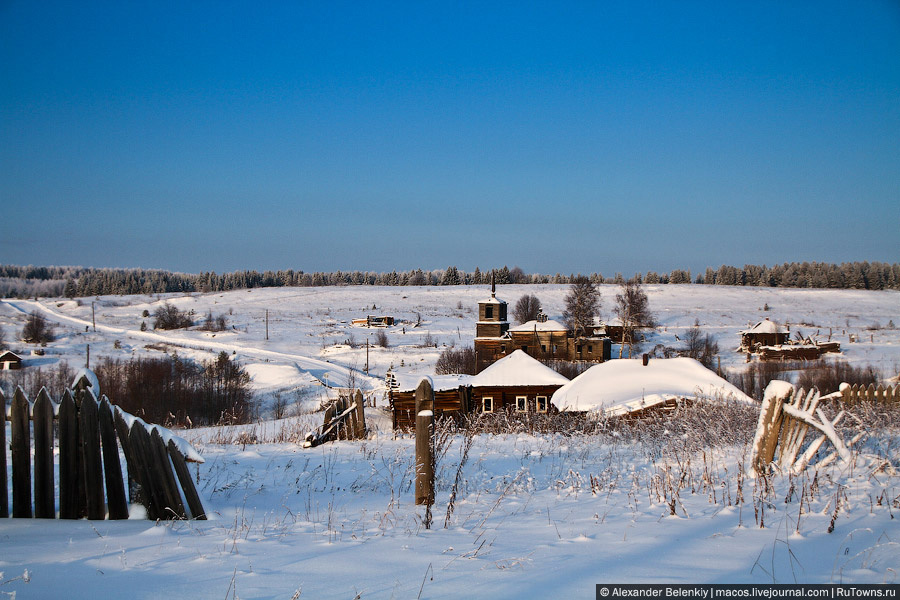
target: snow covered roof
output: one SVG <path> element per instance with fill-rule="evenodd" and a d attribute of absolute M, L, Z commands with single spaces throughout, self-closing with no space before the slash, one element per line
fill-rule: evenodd
<path fill-rule="evenodd" d="M 641 360 L 623 359 L 609 361 L 592 367 L 555 392 L 551 400 L 560 410 L 581 411 L 593 411 L 600 410 L 616 412 L 638 409 L 661 402 L 666 399 L 702 396 L 729 398 L 739 401 L 750 402 L 754 400 L 692 358 L 680 357 L 669 359 L 651 359 L 646 367 Z"/>
<path fill-rule="evenodd" d="M 767 318 L 764 320 L 759 322 L 751 328 L 740 332 L 742 334 L 767 334 L 782 333 L 781 328 L 774 322 Z"/>
<path fill-rule="evenodd" d="M 472 378 L 470 384 L 474 387 L 501 387 L 524 386 L 553 385 L 563 385 L 569 382 L 567 378 L 541 363 L 521 350 L 516 350 L 510 354 L 494 363 Z"/>
<path fill-rule="evenodd" d="M 394 391 L 403 392 L 414 392 L 423 378 L 429 378 L 431 381 L 434 392 L 455 390 L 462 385 L 470 385 L 470 381 L 474 376 L 461 374 L 441 375 L 426 375 L 410 373 L 394 373 L 392 377 L 396 383 L 393 387 Z"/>
<path fill-rule="evenodd" d="M 81 368 L 74 378 L 71 385 L 73 390 L 84 377 L 87 381 L 88 385 L 96 398 L 100 399 L 100 388 L 99 381 L 95 373 L 91 370 L 87 368 Z"/>
<path fill-rule="evenodd" d="M 532 320 L 523 324 L 509 328 L 509 331 L 518 332 L 531 332 L 535 331 L 542 332 L 556 331 L 561 332 L 566 332 L 567 328 L 559 322 L 553 320 L 549 320 L 542 322 L 536 320 Z"/>
<path fill-rule="evenodd" d="M 9 350 L 4 351 L 0 352 L 0 361 L 5 361 L 22 360 L 22 357 L 15 353 Z"/>
<path fill-rule="evenodd" d="M 480 301 L 479 304 L 507 304 L 506 302 L 493 296 L 492 297 L 485 300 Z"/>

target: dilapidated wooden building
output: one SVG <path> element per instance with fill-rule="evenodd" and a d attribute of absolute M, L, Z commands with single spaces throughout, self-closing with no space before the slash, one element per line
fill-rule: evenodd
<path fill-rule="evenodd" d="M 744 352 L 756 352 L 758 347 L 763 346 L 775 346 L 783 344 L 787 342 L 791 333 L 776 323 L 767 318 L 748 329 L 740 332 L 741 338 L 741 343 L 740 350 Z"/>
<path fill-rule="evenodd" d="M 448 417 L 459 421 L 472 410 L 470 382 L 473 376 L 465 375 L 437 375 L 427 376 L 412 374 L 396 374 L 389 372 L 386 380 L 392 416 L 392 426 L 395 431 L 409 431 L 415 429 L 415 392 L 422 379 L 426 377 L 430 378 L 434 394 L 434 404 L 433 408 L 435 417 Z"/>

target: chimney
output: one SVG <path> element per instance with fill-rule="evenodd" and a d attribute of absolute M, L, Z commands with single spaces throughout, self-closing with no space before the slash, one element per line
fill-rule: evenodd
<path fill-rule="evenodd" d="M 643 359 L 643 366 L 648 366 L 649 362 L 650 356 L 648 353 L 644 353 L 642 357 Z"/>

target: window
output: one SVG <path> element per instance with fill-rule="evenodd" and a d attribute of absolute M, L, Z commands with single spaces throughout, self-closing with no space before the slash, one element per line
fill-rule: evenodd
<path fill-rule="evenodd" d="M 485 307 L 485 319 L 493 319 L 493 306 L 489 305 Z"/>
<path fill-rule="evenodd" d="M 542 344 L 541 345 L 541 351 L 545 353 L 547 350 L 546 345 Z"/>
<path fill-rule="evenodd" d="M 588 345 L 588 353 L 592 353 L 593 352 L 593 348 L 592 345 Z"/>
<path fill-rule="evenodd" d="M 504 353 L 506 352 L 506 346 L 505 344 L 501 344 L 501 352 Z"/>
<path fill-rule="evenodd" d="M 527 396 L 516 396 L 516 412 L 527 412 Z"/>
<path fill-rule="evenodd" d="M 493 413 L 493 397 L 483 397 L 482 402 L 482 412 L 487 413 Z"/>
<path fill-rule="evenodd" d="M 528 353 L 528 345 L 522 345 L 521 348 L 523 352 Z"/>
<path fill-rule="evenodd" d="M 548 406 L 547 397 L 543 396 L 538 396 L 536 399 L 536 409 L 538 413 L 548 413 Z"/>

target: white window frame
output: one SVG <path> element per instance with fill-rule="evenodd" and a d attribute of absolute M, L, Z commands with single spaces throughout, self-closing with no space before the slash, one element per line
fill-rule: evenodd
<path fill-rule="evenodd" d="M 547 413 L 549 408 L 548 399 L 546 396 L 536 396 L 536 412 L 541 413 Z M 543 401 L 543 409 L 540 407 Z"/>
<path fill-rule="evenodd" d="M 515 409 L 517 413 L 523 413 L 528 412 L 528 400 L 527 396 L 516 396 L 516 402 Z M 521 400 L 521 406 L 519 405 Z"/>
<path fill-rule="evenodd" d="M 493 397 L 482 397 L 482 413 L 493 413 L 494 411 Z"/>

